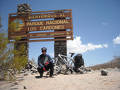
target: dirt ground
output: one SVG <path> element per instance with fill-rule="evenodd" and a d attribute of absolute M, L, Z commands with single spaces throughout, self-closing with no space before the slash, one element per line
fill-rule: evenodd
<path fill-rule="evenodd" d="M 101 76 L 101 72 L 99 71 L 94 71 L 84 74 L 78 74 L 62 75 L 62 74 L 55 76 L 53 78 L 47 77 L 46 77 L 45 73 L 43 78 L 38 78 L 39 74 L 37 73 L 38 74 L 33 74 L 33 75 L 29 73 L 28 75 L 23 77 L 23 75 L 18 75 L 19 79 L 19 81 L 17 81 L 11 84 L 7 85 L 10 88 L 5 89 L 4 87 L 7 87 L 3 85 L 0 86 L 0 90 L 25 90 L 23 89 L 32 90 L 120 90 L 120 70 L 118 69 L 109 69 L 107 70 L 108 72 L 108 76 Z"/>

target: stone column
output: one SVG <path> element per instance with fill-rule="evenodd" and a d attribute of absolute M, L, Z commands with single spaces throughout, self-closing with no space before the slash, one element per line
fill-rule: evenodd
<path fill-rule="evenodd" d="M 27 18 L 28 18 L 29 15 L 31 14 L 32 10 L 28 4 L 20 4 L 17 6 L 17 16 L 21 16 L 25 18 L 25 26 L 26 26 L 26 21 L 28 20 Z M 21 45 L 24 45 L 25 48 L 24 52 L 19 55 L 25 55 L 28 58 L 28 48 L 30 47 L 28 45 L 29 45 L 29 42 L 26 42 L 29 39 L 28 37 L 22 37 L 19 41 L 15 42 L 14 48 L 15 50 L 19 50 L 22 49 L 20 48 L 21 47 Z M 26 31 L 26 34 L 29 33 L 27 30 L 25 30 L 25 28 L 24 29 L 25 31 Z M 24 42 L 25 41 L 25 42 Z"/>
<path fill-rule="evenodd" d="M 26 56 L 28 59 L 28 44 L 30 43 L 26 42 L 23 42 L 23 41 L 27 39 L 20 39 L 20 40 L 14 43 L 14 49 L 20 51 L 22 49 L 23 49 L 23 48 L 20 47 L 23 46 L 24 46 L 24 49 L 24 52 L 20 53 L 20 56 Z M 15 54 L 15 56 L 16 56 L 16 55 Z M 22 42 L 21 42 L 21 41 L 22 41 Z"/>
<path fill-rule="evenodd" d="M 57 57 L 59 55 L 57 54 L 67 55 L 67 40 L 64 40 L 60 41 L 54 41 L 54 57 Z M 55 37 L 55 39 L 66 39 L 66 37 Z M 53 32 L 67 31 L 66 30 L 66 29 L 61 29 L 63 30 L 57 30 Z M 66 19 L 64 18 L 55 18 L 55 20 L 56 20 L 60 19 L 58 20 L 62 19 Z"/>

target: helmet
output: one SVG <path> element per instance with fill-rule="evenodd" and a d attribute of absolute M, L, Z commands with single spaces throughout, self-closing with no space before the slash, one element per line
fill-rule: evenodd
<path fill-rule="evenodd" d="M 47 48 L 46 47 L 42 47 L 41 50 L 43 51 L 47 51 Z"/>

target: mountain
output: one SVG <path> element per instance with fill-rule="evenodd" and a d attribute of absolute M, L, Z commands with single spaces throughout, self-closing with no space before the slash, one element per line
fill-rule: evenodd
<path fill-rule="evenodd" d="M 115 58 L 114 56 L 114 59 L 106 63 L 102 64 L 100 64 L 88 67 L 94 70 L 102 69 L 109 68 L 116 68 L 114 67 L 120 68 L 120 56 L 116 56 Z"/>

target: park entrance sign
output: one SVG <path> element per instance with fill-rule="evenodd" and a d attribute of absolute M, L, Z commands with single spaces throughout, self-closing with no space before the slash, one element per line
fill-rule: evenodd
<path fill-rule="evenodd" d="M 72 10 L 70 9 L 58 10 L 40 11 L 35 11 L 33 12 L 28 4 L 19 4 L 17 7 L 17 13 L 11 13 L 9 14 L 8 31 L 8 36 L 9 40 L 14 40 L 16 41 L 14 46 L 15 49 L 19 50 L 19 48 L 23 43 L 26 47 L 26 55 L 28 55 L 28 48 L 29 42 L 49 41 L 54 41 L 54 55 L 56 58 L 58 54 L 68 55 L 67 54 L 67 40 L 73 40 L 73 32 L 72 15 Z M 18 38 L 20 39 L 15 39 Z"/>
<path fill-rule="evenodd" d="M 30 12 L 26 14 L 27 13 L 18 14 L 20 13 L 13 13 L 9 14 L 9 21 L 8 32 L 8 36 L 10 40 L 14 40 L 15 38 L 20 37 L 22 39 L 27 39 L 23 41 L 26 42 L 30 42 L 47 41 L 54 41 L 69 40 L 73 40 L 73 33 L 72 16 L 72 10 L 70 9 L 67 9 L 63 10 L 58 10 L 42 11 Z M 63 37 L 65 38 L 60 38 Z M 21 42 L 23 42 L 22 40 Z"/>

